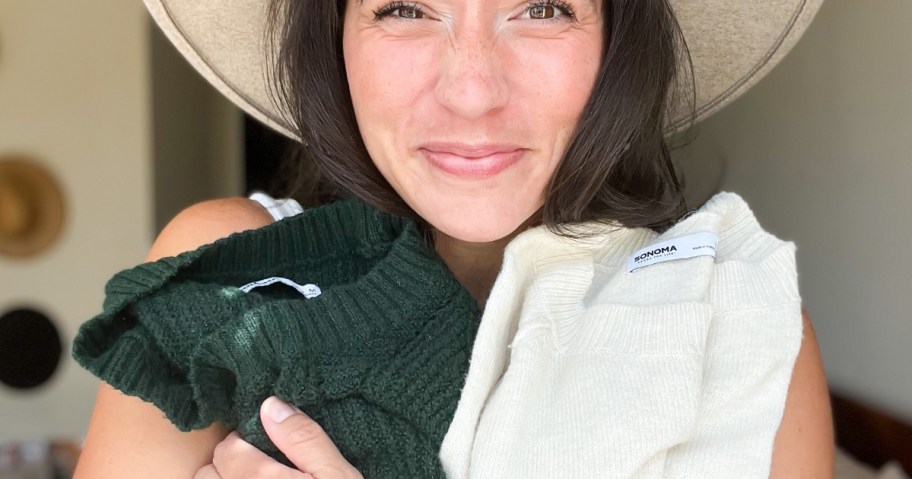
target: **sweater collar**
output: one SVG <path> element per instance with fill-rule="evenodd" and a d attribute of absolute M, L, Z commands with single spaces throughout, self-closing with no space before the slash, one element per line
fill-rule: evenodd
<path fill-rule="evenodd" d="M 759 227 L 753 214 L 744 200 L 737 194 L 730 192 L 721 192 L 716 194 L 700 207 L 693 210 L 669 229 L 660 234 L 647 228 L 631 228 L 608 222 L 589 222 L 573 225 L 568 228 L 570 232 L 579 234 L 579 238 L 570 238 L 552 232 L 545 226 L 536 226 L 517 235 L 507 246 L 504 254 L 528 258 L 535 264 L 550 263 L 561 259 L 590 258 L 605 264 L 622 264 L 631 253 L 645 246 L 694 233 L 707 231 L 716 233 L 720 238 L 725 238 L 724 244 L 720 244 L 720 254 L 731 245 L 738 245 L 756 233 Z"/>

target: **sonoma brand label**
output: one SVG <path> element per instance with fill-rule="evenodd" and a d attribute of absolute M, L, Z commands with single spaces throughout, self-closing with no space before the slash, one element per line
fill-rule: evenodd
<path fill-rule="evenodd" d="M 700 256 L 710 256 L 715 257 L 718 238 L 714 233 L 702 232 L 654 244 L 639 250 L 629 257 L 627 267 L 628 272 L 633 272 L 638 269 L 650 265 L 672 260 L 690 258 Z"/>

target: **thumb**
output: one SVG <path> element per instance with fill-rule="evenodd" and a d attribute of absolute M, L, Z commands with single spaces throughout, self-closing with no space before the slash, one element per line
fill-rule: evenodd
<path fill-rule="evenodd" d="M 300 471 L 311 474 L 315 479 L 362 479 L 360 473 L 348 463 L 319 424 L 292 405 L 286 403 L 273 396 L 265 400 L 261 406 L 260 415 L 265 431 L 272 441 Z"/>

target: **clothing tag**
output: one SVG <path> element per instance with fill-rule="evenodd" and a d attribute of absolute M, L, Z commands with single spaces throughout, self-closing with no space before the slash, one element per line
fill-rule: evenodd
<path fill-rule="evenodd" d="M 690 258 L 698 256 L 715 256 L 718 238 L 714 233 L 702 232 L 666 241 L 648 246 L 636 252 L 628 258 L 627 272 L 632 272 L 640 268 L 654 264 L 672 260 Z"/>
<path fill-rule="evenodd" d="M 256 288 L 272 285 L 278 282 L 285 284 L 294 288 L 308 299 L 314 298 L 321 295 L 322 293 L 319 287 L 313 284 L 300 285 L 290 279 L 279 277 L 271 277 L 256 281 L 255 281 L 240 287 L 239 289 L 244 292 L 247 293 Z"/>

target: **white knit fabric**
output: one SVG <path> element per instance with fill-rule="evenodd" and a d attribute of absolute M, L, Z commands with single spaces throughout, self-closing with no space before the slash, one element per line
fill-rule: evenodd
<path fill-rule="evenodd" d="M 249 195 L 249 199 L 255 201 L 264 207 L 268 211 L 276 222 L 284 218 L 294 216 L 303 212 L 303 208 L 300 203 L 293 199 L 287 198 L 281 199 L 277 199 L 263 192 L 257 191 Z"/>
<path fill-rule="evenodd" d="M 764 231 L 744 201 L 734 193 L 719 193 L 694 213 L 660 236 L 649 230 L 588 226 L 597 236 L 579 243 L 551 234 L 540 226 L 522 233 L 507 246 L 501 271 L 490 295 L 474 345 L 466 381 L 453 421 L 443 441 L 440 457 L 449 478 L 768 478 L 774 438 L 781 420 L 788 386 L 802 337 L 802 323 L 793 242 L 785 242 Z M 698 257 L 655 264 L 628 274 L 626 267 L 627 256 L 646 245 L 698 232 L 714 232 L 719 238 L 716 257 Z"/>

